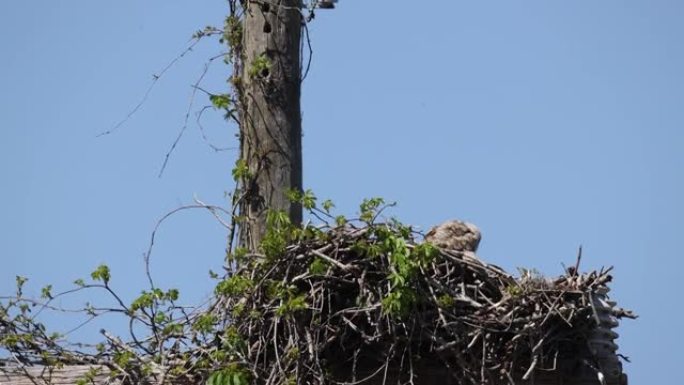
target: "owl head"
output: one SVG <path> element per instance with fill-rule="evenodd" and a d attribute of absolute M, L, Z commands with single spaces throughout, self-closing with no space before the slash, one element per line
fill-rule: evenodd
<path fill-rule="evenodd" d="M 451 250 L 475 252 L 481 239 L 481 234 L 479 229 L 473 224 L 457 220 L 452 220 L 434 227 L 426 234 L 425 241 L 430 243 L 440 248 Z"/>

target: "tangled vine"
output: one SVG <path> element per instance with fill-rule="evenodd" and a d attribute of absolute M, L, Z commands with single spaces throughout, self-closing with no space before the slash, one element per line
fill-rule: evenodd
<path fill-rule="evenodd" d="M 51 307 L 51 300 L 67 293 L 53 295 L 50 287 L 43 289 L 43 302 L 26 299 L 21 292 L 26 280 L 18 278 L 16 296 L 0 307 L 0 345 L 12 354 L 21 369 L 30 364 L 47 365 L 38 377 L 49 383 L 51 370 L 66 365 L 88 365 L 79 384 L 88 384 L 105 374 L 124 383 L 303 384 L 410 383 L 423 372 L 441 367 L 461 384 L 508 383 L 525 375 L 524 369 L 553 368 L 557 361 L 593 356 L 587 349 L 590 332 L 597 326 L 594 294 L 606 292 L 610 269 L 580 275 L 573 267 L 556 279 L 545 279 L 527 270 L 517 279 L 495 266 L 487 264 L 467 252 L 440 249 L 415 239 L 420 235 L 396 220 L 378 222 L 378 214 L 386 207 L 381 199 L 365 200 L 361 206 L 359 218 L 351 220 L 330 214 L 332 203 L 326 200 L 319 209 L 314 194 L 291 192 L 291 197 L 300 201 L 314 215 L 324 220 L 320 226 L 293 226 L 284 213 L 272 212 L 269 216 L 269 230 L 257 254 L 238 248 L 228 256 L 232 267 L 225 276 L 218 279 L 213 302 L 206 308 L 191 310 L 177 305 L 178 290 L 149 290 L 128 305 L 118 298 L 109 285 L 112 278 L 106 265 L 98 268 L 91 275 L 92 282 L 76 281 L 77 289 L 96 288 L 109 292 L 121 306 L 112 310 L 92 307 L 83 310 L 93 317 L 106 312 L 118 312 L 147 327 L 151 335 L 138 339 L 131 330 L 131 340 L 126 342 L 103 331 L 104 341 L 88 350 L 66 348 L 59 335 L 50 335 L 34 314 Z M 632 313 L 613 307 L 612 316 L 632 317 Z"/>

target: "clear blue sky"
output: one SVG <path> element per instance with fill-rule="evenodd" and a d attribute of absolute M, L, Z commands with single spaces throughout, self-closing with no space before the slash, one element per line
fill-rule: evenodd
<path fill-rule="evenodd" d="M 394 214 L 424 228 L 454 217 L 475 222 L 484 232 L 480 255 L 512 271 L 517 266 L 535 267 L 550 276 L 561 272 L 561 262 L 572 263 L 579 245 L 584 245 L 585 268 L 616 265 L 612 297 L 642 315 L 638 321 L 625 321 L 619 329 L 621 352 L 634 360 L 625 366 L 633 383 L 674 384 L 674 374 L 683 361 L 681 327 L 682 219 L 684 215 L 684 2 L 677 0 L 559 0 L 463 1 L 341 0 L 336 11 L 320 12 L 311 29 L 315 52 L 313 68 L 303 90 L 305 185 L 336 201 L 341 212 L 352 214 L 362 197 L 382 196 L 400 203 Z M 113 269 L 113 285 L 131 299 L 145 286 L 142 258 L 156 220 L 166 212 L 197 197 L 212 203 L 225 203 L 235 151 L 215 153 L 204 144 L 195 124 L 191 124 L 161 179 L 157 177 L 164 155 L 184 121 L 192 84 L 202 72 L 205 59 L 222 51 L 215 42 L 206 41 L 162 78 L 141 110 L 113 136 L 94 138 L 124 117 L 143 95 L 153 75 L 185 47 L 193 31 L 208 24 L 221 25 L 225 1 L 48 1 L 3 1 L 0 5 L 0 200 L 4 206 L 0 220 L 0 292 L 10 292 L 16 274 L 30 276 L 33 294 L 46 282 L 62 289 L 103 262 Z M 193 212 L 174 217 L 161 229 L 152 262 L 157 279 L 165 286 L 178 286 L 191 303 L 212 290 L 206 272 L 221 265 L 226 234 L 205 212 Z M 203 121 L 212 140 L 223 146 L 235 146 L 234 134 L 217 115 Z M 216 62 L 203 84 L 210 91 L 223 91 L 228 69 Z M 73 326 L 73 322 L 58 321 L 58 329 Z"/>

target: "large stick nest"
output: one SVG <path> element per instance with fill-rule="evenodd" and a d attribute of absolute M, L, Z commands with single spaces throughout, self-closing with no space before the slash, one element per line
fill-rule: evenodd
<path fill-rule="evenodd" d="M 610 269 L 581 274 L 573 267 L 556 279 L 547 279 L 525 269 L 517 279 L 499 268 L 485 263 L 468 251 L 437 249 L 426 243 L 416 243 L 409 229 L 393 224 L 375 224 L 363 228 L 344 226 L 303 235 L 276 258 L 252 254 L 217 290 L 223 294 L 218 303 L 225 324 L 233 327 L 218 339 L 233 350 L 229 359 L 248 372 L 251 379 L 261 384 L 354 383 L 411 382 L 421 371 L 442 368 L 461 384 L 511 383 L 535 370 L 556 368 L 559 361 L 580 360 L 589 365 L 599 360 L 588 347 L 588 340 L 599 323 L 594 306 L 595 296 L 607 293 L 606 284 L 611 280 Z M 633 316 L 628 312 L 614 307 L 613 317 Z"/>

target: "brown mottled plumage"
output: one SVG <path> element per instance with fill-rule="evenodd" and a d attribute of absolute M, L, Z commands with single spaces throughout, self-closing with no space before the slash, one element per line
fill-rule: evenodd
<path fill-rule="evenodd" d="M 479 229 L 473 224 L 457 220 L 453 220 L 434 227 L 426 234 L 425 241 L 429 242 L 437 247 L 451 250 L 475 252 L 481 239 L 481 235 Z"/>

